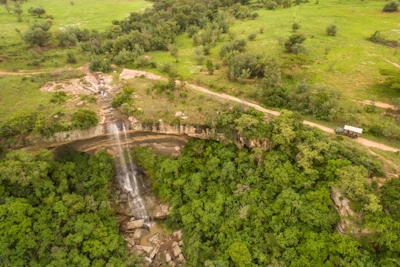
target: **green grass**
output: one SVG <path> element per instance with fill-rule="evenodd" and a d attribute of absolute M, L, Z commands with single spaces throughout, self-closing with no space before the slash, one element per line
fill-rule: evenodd
<path fill-rule="evenodd" d="M 93 0 L 73 1 L 74 5 L 70 5 L 70 1 L 64 0 L 57 1 L 45 0 L 32 0 L 28 2 L 23 2 L 22 7 L 24 11 L 21 16 L 24 21 L 18 22 L 14 13 L 8 14 L 4 7 L 0 5 L 0 23 L 2 30 L 0 34 L 0 70 L 9 71 L 16 71 L 21 69 L 28 70 L 50 70 L 66 66 L 66 49 L 56 49 L 56 39 L 51 42 L 45 48 L 30 48 L 24 44 L 20 35 L 16 30 L 17 28 L 22 34 L 30 27 L 28 26 L 36 21 L 41 22 L 46 21 L 46 15 L 52 15 L 54 18 L 50 32 L 54 35 L 67 26 L 77 26 L 83 29 L 96 30 L 102 31 L 111 26 L 113 20 L 121 20 L 132 12 L 143 10 L 147 7 L 150 7 L 153 3 L 142 0 L 133 1 L 125 0 Z M 39 6 L 43 7 L 47 13 L 40 18 L 30 15 L 27 11 L 29 7 L 37 7 Z M 81 53 L 77 46 L 73 50 L 78 60 L 78 64 L 82 64 L 88 60 L 87 56 Z M 28 62 L 36 58 L 44 60 L 39 66 L 27 66 Z M 13 4 L 10 0 L 9 6 L 13 8 Z"/>

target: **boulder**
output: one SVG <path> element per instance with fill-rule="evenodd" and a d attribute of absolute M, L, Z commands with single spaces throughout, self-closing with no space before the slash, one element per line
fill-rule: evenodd
<path fill-rule="evenodd" d="M 175 114 L 175 117 L 181 116 L 183 113 L 181 111 L 177 111 Z"/>
<path fill-rule="evenodd" d="M 117 215 L 116 218 L 117 218 L 117 222 L 120 223 L 127 221 L 129 218 L 129 216 L 121 215 Z"/>
<path fill-rule="evenodd" d="M 183 247 L 181 246 L 183 246 L 183 241 L 179 241 L 179 246 Z"/>
<path fill-rule="evenodd" d="M 174 231 L 173 234 L 173 235 L 179 239 L 182 239 L 182 231 L 180 230 L 176 230 L 178 231 Z"/>
<path fill-rule="evenodd" d="M 184 262 L 185 260 L 185 259 L 182 253 L 180 253 L 178 257 L 179 262 Z"/>
<path fill-rule="evenodd" d="M 149 256 L 150 259 L 153 259 L 158 252 L 159 251 L 159 247 L 155 247 L 152 251 Z"/>
<path fill-rule="evenodd" d="M 141 220 L 129 221 L 126 225 L 126 229 L 129 230 L 133 229 L 140 228 L 142 227 L 144 223 L 144 219 L 139 219 Z"/>
<path fill-rule="evenodd" d="M 134 239 L 140 239 L 140 238 L 148 233 L 148 230 L 141 228 L 137 228 L 134 233 L 133 236 Z"/>
<path fill-rule="evenodd" d="M 169 253 L 166 253 L 165 256 L 165 262 L 167 262 L 167 263 L 171 261 L 172 258 L 171 257 Z"/>
<path fill-rule="evenodd" d="M 134 250 L 144 252 L 148 254 L 150 254 L 152 252 L 153 248 L 154 247 L 148 246 L 136 245 L 132 248 L 134 248 Z"/>
<path fill-rule="evenodd" d="M 155 244 L 159 244 L 161 241 L 159 235 L 159 233 L 157 233 L 148 238 L 147 239 L 150 243 Z"/>
<path fill-rule="evenodd" d="M 178 246 L 173 247 L 172 249 L 174 257 L 178 257 L 182 252 L 181 248 L 177 245 Z"/>

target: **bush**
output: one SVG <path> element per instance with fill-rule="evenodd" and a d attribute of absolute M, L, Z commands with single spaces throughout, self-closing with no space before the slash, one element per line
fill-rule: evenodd
<path fill-rule="evenodd" d="M 393 1 L 388 3 L 384 6 L 382 11 L 385 12 L 397 12 L 398 10 L 398 8 L 399 4 Z"/>
<path fill-rule="evenodd" d="M 70 64 L 74 64 L 77 63 L 76 57 L 75 56 L 73 52 L 74 51 L 68 51 L 66 55 L 66 62 Z"/>
<path fill-rule="evenodd" d="M 96 113 L 90 110 L 80 109 L 72 115 L 72 127 L 74 128 L 84 130 L 82 129 L 87 129 L 91 127 L 95 126 L 98 124 L 98 120 L 97 115 Z"/>
<path fill-rule="evenodd" d="M 267 1 L 266 4 L 266 8 L 269 10 L 275 10 L 277 8 L 278 4 L 274 1 Z"/>
<path fill-rule="evenodd" d="M 200 30 L 200 28 L 194 25 L 190 25 L 186 30 L 187 35 L 191 38 Z"/>
<path fill-rule="evenodd" d="M 44 46 L 50 40 L 51 36 L 51 34 L 47 31 L 50 29 L 50 25 L 46 22 L 42 23 L 36 23 L 31 26 L 23 35 L 23 39 L 28 45 L 33 46 Z"/>
<path fill-rule="evenodd" d="M 61 104 L 65 102 L 67 97 L 66 93 L 64 92 L 55 92 L 52 96 L 51 100 L 50 98 L 50 103 L 59 104 Z"/>
<path fill-rule="evenodd" d="M 337 32 L 337 30 L 338 30 L 336 25 L 334 24 L 329 25 L 326 29 L 326 33 L 331 36 L 336 36 Z"/>
<path fill-rule="evenodd" d="M 298 23 L 293 23 L 292 28 L 293 32 L 298 31 L 296 30 L 300 29 L 301 25 Z"/>
<path fill-rule="evenodd" d="M 202 65 L 205 58 L 204 51 L 204 50 L 203 46 L 197 46 L 199 47 L 195 47 L 193 51 L 193 55 L 197 64 L 200 65 Z"/>
<path fill-rule="evenodd" d="M 125 88 L 124 88 L 122 92 L 117 94 L 112 101 L 112 103 L 111 104 L 113 108 L 117 108 L 122 106 L 124 104 L 128 104 L 129 106 L 132 104 L 132 100 L 131 96 L 134 91 L 134 89 L 129 87 Z"/>
<path fill-rule="evenodd" d="M 297 48 L 298 50 L 298 45 L 302 44 L 306 39 L 306 38 L 304 35 L 300 34 L 294 34 L 288 38 L 289 39 L 285 41 L 284 45 L 287 52 L 292 53 L 296 52 Z"/>
<path fill-rule="evenodd" d="M 253 33 L 249 35 L 248 38 L 250 41 L 256 40 L 255 39 L 257 35 L 254 33 Z"/>
<path fill-rule="evenodd" d="M 95 71 L 108 72 L 112 69 L 108 61 L 106 61 L 101 58 L 97 56 L 92 56 L 91 60 L 89 64 L 89 68 L 91 71 Z"/>

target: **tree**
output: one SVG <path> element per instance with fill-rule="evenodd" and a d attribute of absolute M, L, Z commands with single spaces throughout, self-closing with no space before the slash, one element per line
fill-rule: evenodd
<path fill-rule="evenodd" d="M 197 64 L 200 65 L 202 65 L 205 58 L 204 51 L 204 49 L 202 45 L 201 46 L 195 47 L 193 51 L 193 55 L 195 59 Z"/>
<path fill-rule="evenodd" d="M 336 25 L 334 24 L 330 24 L 326 29 L 327 34 L 331 36 L 336 36 L 337 32 L 337 30 L 338 30 Z"/>
<path fill-rule="evenodd" d="M 41 15 L 43 15 L 47 12 L 41 7 L 34 7 L 36 8 L 31 7 L 28 9 L 28 13 L 30 13 L 32 15 L 37 15 L 40 19 Z"/>
<path fill-rule="evenodd" d="M 214 66 L 212 62 L 212 60 L 207 60 L 207 68 L 209 75 L 213 75 L 214 70 Z"/>
<path fill-rule="evenodd" d="M 167 47 L 170 53 L 173 57 L 175 57 L 177 63 L 178 61 L 178 46 L 174 44 L 168 44 L 168 47 Z"/>
<path fill-rule="evenodd" d="M 43 46 L 47 44 L 51 37 L 51 34 L 47 31 L 49 30 L 51 25 L 46 22 L 42 22 L 44 23 L 36 23 L 31 26 L 23 35 L 23 39 L 28 45 L 33 46 Z"/>
<path fill-rule="evenodd" d="M 278 61 L 274 58 L 268 58 L 265 65 L 264 70 L 264 75 L 263 82 L 266 87 L 278 87 L 281 81 L 281 70 Z"/>
<path fill-rule="evenodd" d="M 240 242 L 236 242 L 232 244 L 231 244 L 228 249 L 229 256 L 231 257 L 232 261 L 240 267 L 245 267 L 250 266 L 251 260 L 251 255 L 247 247 L 244 243 Z"/>
<path fill-rule="evenodd" d="M 98 124 L 98 120 L 97 115 L 96 113 L 90 110 L 80 109 L 72 115 L 72 125 L 74 128 L 81 129 L 87 129 L 91 127 L 95 126 Z"/>
<path fill-rule="evenodd" d="M 16 15 L 19 16 L 23 13 L 23 11 L 20 7 L 16 7 L 15 9 L 14 7 L 14 13 L 18 14 Z"/>
<path fill-rule="evenodd" d="M 304 35 L 300 34 L 293 34 L 285 41 L 284 45 L 287 52 L 292 53 L 294 52 L 294 49 L 297 45 L 301 45 L 306 39 L 306 37 Z"/>
<path fill-rule="evenodd" d="M 394 1 L 392 1 L 388 3 L 384 6 L 382 11 L 385 12 L 397 12 L 398 10 L 398 8 L 399 4 Z"/>

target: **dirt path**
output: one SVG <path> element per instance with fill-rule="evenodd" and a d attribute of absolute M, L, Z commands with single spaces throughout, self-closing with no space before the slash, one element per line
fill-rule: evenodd
<path fill-rule="evenodd" d="M 368 105 L 374 105 L 381 108 L 386 108 L 386 109 L 390 108 L 394 110 L 398 109 L 393 105 L 377 101 L 366 100 L 362 101 L 352 100 L 352 101 Z"/>
<path fill-rule="evenodd" d="M 276 116 L 280 115 L 280 112 L 272 110 L 266 109 L 254 103 L 237 98 L 233 96 L 222 93 L 217 93 L 209 90 L 203 87 L 191 84 L 186 84 L 190 87 L 197 91 L 212 95 L 228 100 L 243 104 L 254 108 L 262 112 Z M 145 77 L 149 79 L 160 80 L 166 79 L 162 77 L 149 72 L 134 70 L 127 69 L 123 69 L 120 75 L 120 79 L 129 79 L 137 77 Z M 356 142 L 368 147 L 373 147 L 388 151 L 397 152 L 399 150 L 379 143 L 362 138 L 352 139 Z M 323 131 L 330 133 L 334 133 L 334 130 L 330 128 L 308 121 L 303 121 L 303 123 L 320 129 Z"/>

